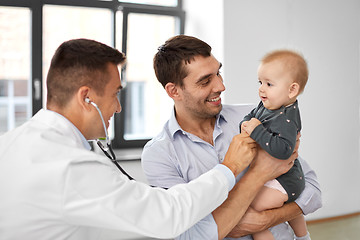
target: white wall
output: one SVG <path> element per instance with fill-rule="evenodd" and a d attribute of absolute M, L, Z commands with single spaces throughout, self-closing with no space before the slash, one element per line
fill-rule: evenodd
<path fill-rule="evenodd" d="M 186 13 L 185 34 L 196 37 L 204 41 L 209 44 L 212 48 L 212 52 L 217 59 L 221 62 L 223 58 L 224 46 L 224 33 L 223 2 L 222 0 L 183 0 L 183 8 Z"/>
<path fill-rule="evenodd" d="M 226 99 L 228 103 L 258 102 L 257 87 L 258 87 L 256 71 L 260 58 L 270 50 L 281 47 L 292 47 L 302 52 L 307 60 L 310 68 L 310 77 L 304 93 L 298 98 L 302 116 L 303 126 L 300 150 L 300 155 L 305 158 L 316 171 L 322 187 L 324 208 L 311 215 L 308 219 L 336 216 L 360 211 L 359 170 L 359 74 L 360 2 L 356 0 L 314 0 L 224 0 L 224 66 L 226 73 Z"/>

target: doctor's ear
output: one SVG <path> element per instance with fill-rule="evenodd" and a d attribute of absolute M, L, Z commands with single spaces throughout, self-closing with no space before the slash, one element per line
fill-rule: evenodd
<path fill-rule="evenodd" d="M 175 99 L 179 97 L 178 89 L 176 85 L 173 83 L 170 82 L 165 85 L 165 89 L 167 93 L 170 98 Z"/>
<path fill-rule="evenodd" d="M 300 87 L 298 83 L 295 82 L 291 84 L 289 88 L 289 97 L 290 99 L 298 96 L 299 95 Z"/>
<path fill-rule="evenodd" d="M 89 95 L 90 89 L 88 87 L 84 86 L 81 86 L 76 93 L 76 97 L 78 104 L 87 109 L 91 107 L 90 106 L 91 101 L 89 97 Z"/>

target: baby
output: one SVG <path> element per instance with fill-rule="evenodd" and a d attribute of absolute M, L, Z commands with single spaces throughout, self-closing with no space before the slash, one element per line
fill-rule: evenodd
<path fill-rule="evenodd" d="M 297 98 L 298 95 L 303 92 L 308 79 L 308 72 L 307 63 L 301 55 L 293 51 L 287 50 L 276 50 L 264 56 L 258 69 L 258 79 L 260 84 L 259 91 L 259 96 L 261 100 L 258 106 L 249 113 L 240 124 L 240 130 L 247 133 L 266 151 L 272 156 L 279 159 L 288 159 L 292 154 L 296 144 L 297 136 L 301 129 L 301 122 Z M 266 183 L 262 190 L 258 194 L 251 205 L 255 210 L 262 211 L 268 209 L 277 208 L 288 202 L 293 202 L 301 193 L 305 186 L 305 182 L 303 172 L 299 161 L 296 159 L 292 168 L 286 173 L 277 178 Z M 296 236 L 296 239 L 310 239 L 303 214 L 301 216 L 289 222 Z M 252 235 L 255 240 L 268 240 L 275 239 L 269 230 L 266 230 Z"/>

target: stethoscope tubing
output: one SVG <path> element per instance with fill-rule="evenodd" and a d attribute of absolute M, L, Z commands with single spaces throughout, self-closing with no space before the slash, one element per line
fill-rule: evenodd
<path fill-rule="evenodd" d="M 96 140 L 97 144 L 99 147 L 103 152 L 116 166 L 121 172 L 129 178 L 129 180 L 134 180 L 118 163 L 116 159 L 116 157 L 110 144 L 110 140 L 109 137 L 103 116 L 100 109 L 99 108 L 96 103 L 95 103 L 88 98 L 87 99 L 86 97 L 85 102 L 89 103 L 95 107 L 99 114 L 102 122 L 106 138 L 106 147 L 101 143 L 99 139 Z"/>
<path fill-rule="evenodd" d="M 136 180 L 128 174 L 119 164 L 116 159 L 116 157 L 110 144 L 107 143 L 107 148 L 110 153 L 110 154 L 107 152 L 103 145 L 100 141 L 101 140 L 97 140 L 97 144 L 99 147 L 103 152 L 116 166 L 123 174 L 127 176 L 129 180 Z"/>

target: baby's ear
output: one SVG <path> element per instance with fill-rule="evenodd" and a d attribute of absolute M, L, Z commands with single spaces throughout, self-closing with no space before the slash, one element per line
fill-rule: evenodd
<path fill-rule="evenodd" d="M 300 87 L 298 83 L 295 82 L 291 84 L 289 88 L 289 97 L 290 99 L 298 96 L 300 89 Z"/>

